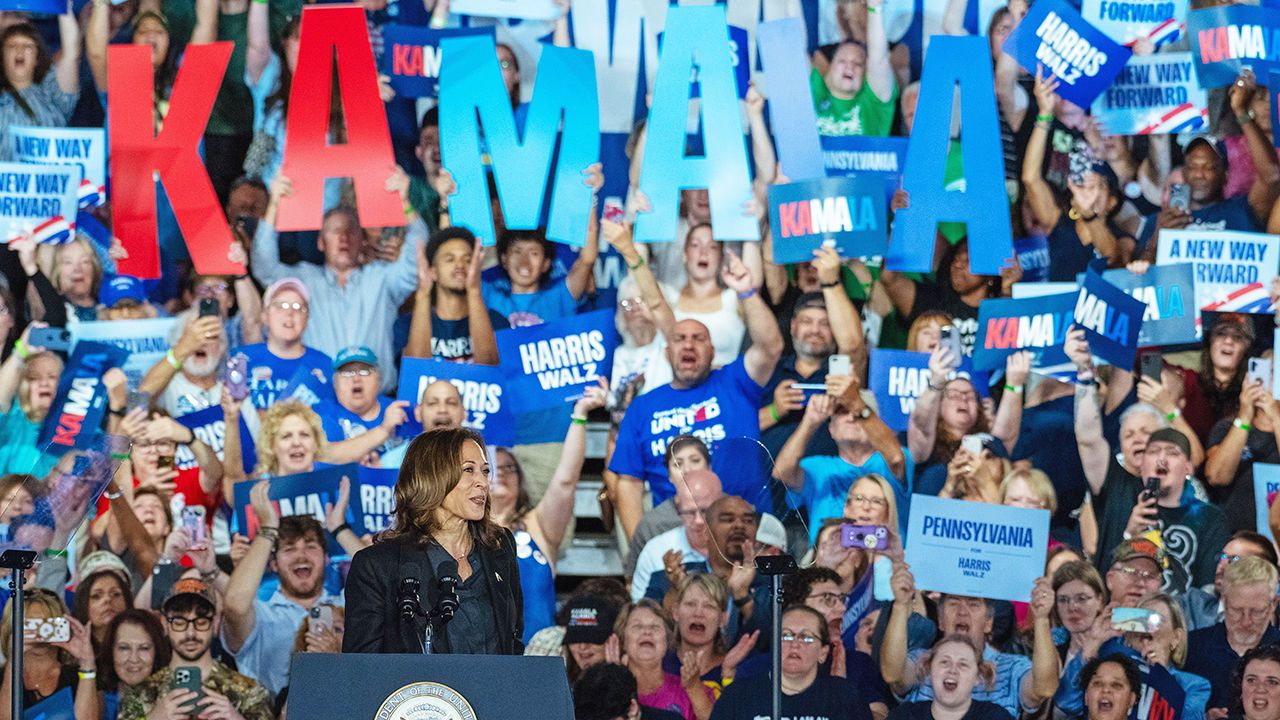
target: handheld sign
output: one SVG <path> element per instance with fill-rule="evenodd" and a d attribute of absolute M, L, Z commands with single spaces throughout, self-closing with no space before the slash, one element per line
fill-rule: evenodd
<path fill-rule="evenodd" d="M 348 478 L 352 489 L 346 518 L 351 527 L 364 527 L 360 493 L 356 492 L 359 466 L 353 464 L 326 467 L 306 473 L 269 478 L 269 497 L 281 517 L 300 515 L 315 517 L 323 526 L 325 519 L 326 504 L 337 502 L 341 480 L 344 476 Z M 240 532 L 252 539 L 258 531 L 258 522 L 252 507 L 250 492 L 257 481 L 247 480 L 236 484 L 234 488 L 234 509 Z M 345 556 L 346 552 L 331 535 L 328 549 L 332 556 Z"/>
<path fill-rule="evenodd" d="M 1196 324 L 1198 313 L 1195 296 L 1193 267 L 1189 262 L 1171 265 L 1150 267 L 1145 274 L 1136 274 L 1124 269 L 1109 270 L 1102 274 L 1103 279 L 1146 304 L 1138 339 L 1138 347 L 1165 346 L 1193 343 L 1197 341 Z"/>
<path fill-rule="evenodd" d="M 467 415 L 463 425 L 480 432 L 488 444 L 509 447 L 515 444 L 515 423 L 509 403 L 510 395 L 506 391 L 507 379 L 498 367 L 459 363 L 440 360 L 404 357 L 402 361 L 397 399 L 409 401 L 416 410 L 428 385 L 437 380 L 446 380 L 457 388 Z M 401 426 L 401 434 L 409 439 L 422 430 L 420 421 L 412 420 Z"/>
<path fill-rule="evenodd" d="M 59 15 L 67 12 L 67 3 L 56 0 L 0 0 L 0 11 L 22 12 L 36 14 Z"/>
<path fill-rule="evenodd" d="M 828 240 L 833 241 L 841 258 L 865 257 L 884 254 L 886 248 L 887 227 L 883 180 L 869 177 L 841 177 L 803 181 L 769 187 L 769 208 L 773 239 L 774 262 L 781 264 L 812 261 L 815 250 Z"/>
<path fill-rule="evenodd" d="M 907 152 L 908 139 L 899 137 L 838 136 L 820 136 L 824 164 L 827 175 L 831 177 L 844 176 L 849 177 L 880 178 L 884 181 L 886 201 L 891 200 L 894 193 L 901 185 Z"/>
<path fill-rule="evenodd" d="M 9 129 L 14 159 L 24 163 L 73 165 L 80 168 L 82 180 L 86 181 L 98 192 L 104 196 L 107 182 L 105 130 L 100 128 L 55 128 L 15 126 Z"/>
<path fill-rule="evenodd" d="M 1092 353 L 1115 366 L 1124 369 L 1132 368 L 1137 348 L 1138 336 L 1146 305 L 1108 282 L 1096 272 L 1090 270 L 1085 273 L 1077 298 L 1073 317 L 1075 324 L 1083 328 Z"/>
<path fill-rule="evenodd" d="M 1235 81 L 1245 67 L 1251 68 L 1261 83 L 1266 83 L 1270 70 L 1280 69 L 1280 63 L 1276 63 L 1275 32 L 1280 25 L 1280 12 L 1272 8 L 1246 5 L 1229 5 L 1189 11 L 1187 23 L 1193 58 L 1201 87 L 1208 89 L 1230 85 Z"/>
<path fill-rule="evenodd" d="M 393 524 L 395 505 L 394 489 L 400 472 L 396 469 L 360 467 L 358 473 L 358 484 L 352 486 L 352 495 L 359 494 L 363 516 L 365 533 L 372 534 L 388 529 Z"/>
<path fill-rule="evenodd" d="M 880 417 L 890 429 L 900 432 L 907 430 L 910 415 L 917 400 L 929 384 L 928 353 L 875 348 L 871 351 L 869 365 L 869 386 L 875 396 Z M 988 374 L 974 371 L 971 359 L 965 356 L 957 369 L 948 378 L 964 377 L 970 379 L 981 398 L 988 395 Z"/>
<path fill-rule="evenodd" d="M 1130 58 L 1131 51 L 1114 41 L 1088 22 L 1064 0 L 1040 0 L 1033 5 L 1004 43 L 1003 50 L 1015 58 L 1024 69 L 1034 74 L 1039 64 L 1045 72 L 1053 74 L 1060 82 L 1058 95 L 1082 108 L 1088 108 L 1095 98 L 1108 87 Z"/>
<path fill-rule="evenodd" d="M 226 430 L 225 415 L 220 405 L 215 405 L 198 411 L 189 413 L 173 418 L 179 423 L 193 431 L 193 435 L 210 448 L 220 460 L 224 458 Z M 242 466 L 245 474 L 252 474 L 257 464 L 256 448 L 253 437 L 245 421 L 245 417 L 242 413 L 239 420 Z M 188 445 L 179 445 L 175 453 L 175 466 L 180 470 L 197 467 L 198 461 Z"/>
<path fill-rule="evenodd" d="M 1128 135 L 1168 134 L 1206 130 L 1208 125 L 1207 96 L 1194 77 L 1193 64 L 1189 53 L 1161 53 L 1153 55 L 1133 57 L 1114 81 L 1093 103 L 1093 114 L 1111 135 Z"/>
<path fill-rule="evenodd" d="M 744 99 L 749 89 L 750 77 L 750 66 L 746 57 L 748 48 L 748 33 L 746 29 L 735 26 L 728 26 L 729 36 L 728 46 L 730 65 L 733 69 L 735 77 L 735 83 L 739 99 Z M 690 89 L 690 98 L 701 98 L 700 88 L 698 80 L 698 69 L 695 65 L 691 80 Z M 663 38 L 666 33 L 659 33 L 658 40 L 660 52 Z"/>
<path fill-rule="evenodd" d="M 1038 234 L 1026 237 L 1015 238 L 1014 247 L 1017 261 L 1022 270 L 1022 281 L 1014 284 L 1014 288 L 1026 284 L 1032 285 L 1046 283 L 1049 277 L 1050 258 L 1047 237 Z"/>
<path fill-rule="evenodd" d="M 1179 38 L 1185 23 L 1187 3 L 1173 0 L 1083 0 L 1081 7 L 1082 18 L 1117 42 L 1129 46 L 1139 40 L 1148 40 L 1158 48 Z"/>
<path fill-rule="evenodd" d="M 409 25 L 393 25 L 384 26 L 382 33 L 384 48 L 380 63 L 380 72 L 390 77 L 391 86 L 398 96 L 411 97 L 436 97 L 438 80 L 443 59 L 441 41 L 448 37 L 483 34 L 493 35 L 493 27 L 436 29 Z"/>
<path fill-rule="evenodd" d="M 553 0 L 452 0 L 450 10 L 455 13 L 466 15 L 505 18 L 516 18 L 532 20 L 555 20 L 562 13 Z"/>
<path fill-rule="evenodd" d="M 1194 268 L 1196 307 L 1202 308 L 1225 299 L 1235 291 L 1252 283 L 1269 283 L 1280 267 L 1280 237 L 1265 234 L 1229 231 L 1179 230 L 1160 230 L 1156 265 L 1191 262 Z"/>
<path fill-rule="evenodd" d="M 72 337 L 72 352 L 79 341 L 88 340 L 100 342 L 115 346 L 127 352 L 128 356 L 121 367 L 129 381 L 129 386 L 136 389 L 147 371 L 166 354 L 170 347 L 169 337 L 176 320 L 171 317 L 137 320 L 95 321 L 72 323 L 68 328 Z"/>
<path fill-rule="evenodd" d="M 567 408 L 567 399 L 581 394 L 587 387 L 595 385 L 600 377 L 610 377 L 614 351 L 618 341 L 613 310 L 600 310 L 533 326 L 500 330 L 496 334 L 502 372 L 511 391 L 513 411 L 520 414 L 551 408 Z"/>
<path fill-rule="evenodd" d="M 1027 602 L 1036 579 L 1043 574 L 1050 518 L 1048 510 L 1020 508 L 915 494 L 912 498 L 906 538 L 906 562 L 910 565 L 918 589 L 972 597 Z"/>
<path fill-rule="evenodd" d="M 979 307 L 978 329 L 973 356 L 974 368 L 981 370 L 993 370 L 1002 368 L 1008 356 L 1024 349 L 1034 354 L 1033 367 L 1043 368 L 1055 366 L 1068 362 L 1063 349 L 1066 334 L 1073 322 L 1077 292 L 1063 294 L 1021 299 L 1000 299 L 984 300 Z"/>
<path fill-rule="evenodd" d="M 1270 539 L 1274 539 L 1270 528 L 1269 515 L 1271 504 L 1275 502 L 1276 496 L 1280 491 L 1280 465 L 1263 463 L 1253 463 L 1252 470 L 1254 485 L 1254 497 L 1256 512 L 1256 531 Z"/>
<path fill-rule="evenodd" d="M 309 407 L 313 407 L 322 402 L 337 402 L 336 395 L 333 389 L 331 379 L 322 372 L 311 370 L 304 367 L 298 369 L 280 394 L 278 400 L 296 400 L 305 404 Z"/>
<path fill-rule="evenodd" d="M 107 344 L 85 341 L 78 344 L 62 372 L 57 391 L 40 431 L 36 445 L 52 454 L 61 454 L 71 449 L 92 447 L 94 436 L 102 425 L 107 408 L 107 389 L 102 376 L 108 369 L 119 366 L 127 355 L 126 351 Z"/>
<path fill-rule="evenodd" d="M 781 165 L 792 180 L 814 179 L 823 175 L 823 152 L 816 129 L 817 121 L 808 80 L 810 71 L 804 23 L 801 18 L 786 18 L 758 24 L 756 31 L 758 44 L 770 97 L 768 104 L 773 132 Z"/>
<path fill-rule="evenodd" d="M 5 242 L 26 234 L 37 233 L 37 240 L 45 242 L 66 242 L 70 239 L 78 209 L 78 192 L 80 180 L 80 169 L 64 165 L 41 165 L 22 163 L 0 163 L 0 242 Z"/>

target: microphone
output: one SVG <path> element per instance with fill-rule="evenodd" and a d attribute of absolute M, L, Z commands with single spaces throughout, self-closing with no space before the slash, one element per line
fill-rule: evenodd
<path fill-rule="evenodd" d="M 457 594 L 457 588 L 460 583 L 457 562 L 451 559 L 442 563 L 438 569 L 439 574 L 438 583 L 440 594 L 436 607 L 436 611 L 441 619 L 447 621 L 451 619 L 459 607 L 459 600 Z"/>
<path fill-rule="evenodd" d="M 398 593 L 398 602 L 401 618 L 407 622 L 412 622 L 421 613 L 420 600 L 420 581 L 417 577 L 421 574 L 420 567 L 415 563 L 411 562 L 405 564 L 404 571 L 405 576 L 401 581 Z"/>

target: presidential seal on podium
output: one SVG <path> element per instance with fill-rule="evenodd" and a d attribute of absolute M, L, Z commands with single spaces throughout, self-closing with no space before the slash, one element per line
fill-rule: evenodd
<path fill-rule="evenodd" d="M 452 688 L 442 684 L 433 682 L 415 682 L 400 688 L 385 699 L 375 715 L 373 720 L 476 720 L 476 715 L 467 699 Z"/>

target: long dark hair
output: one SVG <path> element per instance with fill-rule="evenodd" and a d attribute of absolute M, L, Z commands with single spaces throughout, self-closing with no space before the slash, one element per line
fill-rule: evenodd
<path fill-rule="evenodd" d="M 171 648 L 165 631 L 156 615 L 148 611 L 130 607 L 117 616 L 109 625 L 101 647 L 96 651 L 98 672 L 97 680 L 98 690 L 105 692 L 114 692 L 119 689 L 120 679 L 115 670 L 113 649 L 122 625 L 131 624 L 142 628 L 152 642 L 155 654 L 151 674 L 168 665 L 171 658 Z"/>
<path fill-rule="evenodd" d="M 473 430 L 465 428 L 441 428 L 422 433 L 409 444 L 400 470 L 394 492 L 396 507 L 393 526 L 380 535 L 379 539 L 409 538 L 421 544 L 429 542 L 441 529 L 434 513 L 460 481 L 460 457 L 466 443 L 473 442 L 484 452 L 484 438 Z M 486 497 L 485 518 L 469 523 L 473 536 L 485 546 L 499 547 L 505 530 L 491 519 L 491 501 Z"/>
<path fill-rule="evenodd" d="M 33 76 L 33 84 L 41 84 L 52 65 L 52 55 L 42 37 L 34 25 L 28 22 L 20 22 L 5 29 L 0 35 L 0 49 L 12 37 L 18 35 L 27 37 L 35 43 L 37 50 L 37 58 Z M 6 73 L 0 70 L 0 91 L 11 96 L 17 104 L 30 119 L 35 120 L 36 116 L 31 107 L 12 84 Z M 1 49 L 0 51 L 0 62 L 3 61 Z"/>
<path fill-rule="evenodd" d="M 72 606 L 73 615 L 76 619 L 88 626 L 90 622 L 89 615 L 90 596 L 94 585 L 104 578 L 115 583 L 121 589 L 126 608 L 133 606 L 134 596 L 132 589 L 116 571 L 104 569 L 90 574 L 79 583 L 73 597 Z"/>
<path fill-rule="evenodd" d="M 157 103 L 162 100 L 167 100 L 176 78 L 178 67 L 178 51 L 167 19 L 162 15 L 154 11 L 144 11 L 137 14 L 133 19 L 133 29 L 130 35 L 130 42 L 134 42 L 139 25 L 146 19 L 154 19 L 163 27 L 169 39 L 166 50 L 166 54 L 160 66 L 153 71 L 153 85 L 154 99 Z"/>

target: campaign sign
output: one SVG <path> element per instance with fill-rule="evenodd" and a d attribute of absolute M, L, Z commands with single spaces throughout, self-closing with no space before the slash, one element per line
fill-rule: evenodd
<path fill-rule="evenodd" d="M 856 647 L 856 637 L 861 621 L 880 604 L 874 599 L 874 572 L 869 571 L 864 573 L 862 579 L 854 585 L 847 596 L 845 609 L 841 623 L 841 640 L 849 647 Z"/>
<path fill-rule="evenodd" d="M 320 371 L 303 367 L 298 369 L 276 401 L 287 400 L 296 400 L 310 407 L 314 407 L 322 402 L 338 402 L 330 378 Z"/>
<path fill-rule="evenodd" d="M 1274 34 L 1280 22 L 1280 15 L 1272 8 L 1244 5 L 1230 5 L 1189 11 L 1187 23 L 1192 55 L 1201 87 L 1207 89 L 1231 85 L 1246 66 L 1250 68 L 1264 84 L 1271 69 L 1280 69 L 1275 57 L 1277 39 Z"/>
<path fill-rule="evenodd" d="M 61 243 L 69 240 L 78 209 L 79 169 L 64 165 L 40 165 L 25 163 L 0 163 L 0 243 L 25 234 L 38 233 L 37 241 Z"/>
<path fill-rule="evenodd" d="M 515 424 L 505 387 L 506 379 L 502 370 L 491 366 L 459 363 L 441 360 L 406 357 L 402 359 L 397 399 L 408 400 L 415 411 L 428 385 L 437 380 L 447 380 L 459 390 L 467 416 L 464 426 L 480 432 L 488 444 L 509 447 L 515 444 Z M 412 420 L 401 426 L 400 434 L 408 439 L 421 432 L 420 421 Z"/>
<path fill-rule="evenodd" d="M 68 326 L 72 340 L 72 352 L 80 341 L 87 340 L 105 343 L 120 348 L 129 354 L 121 366 L 128 379 L 130 388 L 136 389 L 148 370 L 165 356 L 170 347 L 169 337 L 176 320 L 171 317 L 150 319 L 110 321 L 93 321 L 73 323 Z"/>
<path fill-rule="evenodd" d="M 929 353 L 876 348 L 871 351 L 869 363 L 869 374 L 870 388 L 876 399 L 880 417 L 890 429 L 901 432 L 907 430 L 910 415 L 917 400 L 927 387 L 930 376 L 928 368 Z M 974 371 L 971 358 L 963 357 L 959 366 L 949 375 L 949 379 L 963 377 L 971 380 L 980 397 L 986 397 L 988 393 L 988 374 Z"/>
<path fill-rule="evenodd" d="M 1280 236 L 1231 231 L 1176 230 L 1160 230 L 1156 265 L 1191 262 L 1194 270 L 1195 301 L 1197 308 L 1203 308 L 1226 298 L 1241 287 L 1256 283 L 1269 283 L 1280 267 Z"/>
<path fill-rule="evenodd" d="M 1050 367 L 1068 362 L 1064 350 L 1065 337 L 1074 320 L 1074 313 L 1078 292 L 1021 299 L 998 299 L 984 300 L 979 307 L 978 330 L 974 347 L 973 359 L 974 367 L 979 370 L 1003 369 L 1007 357 L 1016 352 L 1026 350 L 1034 353 L 1033 367 Z"/>
<path fill-rule="evenodd" d="M 224 459 L 226 427 L 224 412 L 219 404 L 174 418 L 178 423 L 192 430 L 195 437 L 211 448 L 220 460 Z M 243 470 L 247 475 L 252 473 L 257 464 L 255 443 L 242 414 L 239 419 L 242 466 Z M 187 445 L 179 445 L 175 453 L 175 465 L 180 471 L 196 467 L 197 463 L 195 456 Z M 252 412 L 246 403 L 242 408 Z"/>
<path fill-rule="evenodd" d="M 618 342 L 613 310 L 600 310 L 534 326 L 515 328 L 497 331 L 496 337 L 504 380 L 512 395 L 512 409 L 519 414 L 551 408 L 571 409 L 569 399 L 582 394 L 586 388 L 597 384 L 599 378 L 611 376 L 613 352 Z"/>
<path fill-rule="evenodd" d="M 905 165 L 908 137 L 832 136 L 821 135 L 820 139 L 826 173 L 829 177 L 880 177 L 884 181 L 887 200 L 891 200 L 894 193 L 901 185 L 903 169 Z"/>
<path fill-rule="evenodd" d="M 1074 313 L 1074 322 L 1084 329 L 1092 354 L 1122 369 L 1132 368 L 1138 344 L 1138 335 L 1146 309 L 1146 304 L 1106 281 L 1099 273 L 1089 270 L 1084 275 L 1077 298 Z"/>
<path fill-rule="evenodd" d="M 452 0 L 449 7 L 452 12 L 465 15 L 536 20 L 553 20 L 559 17 L 561 12 L 553 0 Z"/>
<path fill-rule="evenodd" d="M 38 14 L 59 15 L 67 12 L 67 4 L 58 0 L 0 0 L 0 11 L 8 11 Z"/>
<path fill-rule="evenodd" d="M 358 480 L 358 466 L 354 464 L 326 466 L 306 473 L 269 478 L 269 497 L 280 516 L 303 515 L 313 517 L 323 525 L 325 521 L 326 504 L 332 505 L 338 498 L 340 482 L 344 476 L 348 478 L 352 488 L 346 521 L 353 527 L 363 527 L 364 523 L 360 494 L 354 491 Z M 250 492 L 257 480 L 244 480 L 234 486 L 234 510 L 240 533 L 252 539 L 258 531 L 258 522 L 252 507 Z M 331 555 L 345 556 L 346 552 L 331 535 L 328 549 Z"/>
<path fill-rule="evenodd" d="M 972 597 L 1028 602 L 1036 579 L 1043 574 L 1050 518 L 1048 510 L 1019 508 L 917 494 L 912 496 L 906 539 L 906 562 L 910 565 L 918 589 Z"/>
<path fill-rule="evenodd" d="M 1270 508 L 1280 490 L 1280 465 L 1264 463 L 1254 463 L 1252 469 L 1254 484 L 1254 496 L 1256 511 L 1256 531 L 1268 538 L 1274 540 L 1270 527 L 1269 515 Z"/>
<path fill-rule="evenodd" d="M 1003 51 L 1013 56 L 1023 68 L 1034 75 L 1038 65 L 1060 80 L 1058 95 L 1082 108 L 1088 108 L 1096 97 L 1109 86 L 1132 55 L 1130 50 L 1114 41 L 1084 19 L 1064 0 L 1038 0 L 1030 9 L 1004 43 Z"/>
<path fill-rule="evenodd" d="M 1158 47 L 1178 39 L 1185 23 L 1187 3 L 1175 0 L 1083 0 L 1081 4 L 1081 14 L 1084 20 L 1100 30 L 1117 42 L 1131 46 L 1135 41 L 1145 39 Z"/>
<path fill-rule="evenodd" d="M 1014 242 L 1015 255 L 1022 270 L 1022 281 L 1013 285 L 1041 283 L 1048 281 L 1050 260 L 1047 237 L 1039 234 L 1026 237 L 1016 238 Z"/>
<path fill-rule="evenodd" d="M 1103 279 L 1137 299 L 1145 303 L 1146 307 L 1138 337 L 1138 347 L 1166 346 L 1193 343 L 1197 341 L 1196 322 L 1198 312 L 1195 300 L 1194 276 L 1193 267 L 1189 262 L 1171 265 L 1151 266 L 1145 274 L 1132 273 L 1125 269 L 1108 270 L 1101 275 Z"/>
<path fill-rule="evenodd" d="M 441 40 L 450 37 L 485 34 L 493 36 L 493 27 L 432 29 L 427 27 L 393 24 L 382 28 L 384 48 L 380 63 L 379 72 L 389 76 L 391 86 L 399 97 L 437 97 L 437 86 L 442 60 Z"/>
<path fill-rule="evenodd" d="M 12 145 L 12 157 L 20 162 L 53 165 L 77 165 L 82 173 L 81 177 L 100 193 L 105 193 L 107 179 L 105 130 L 101 128 L 56 128 L 15 126 L 8 129 Z"/>
<path fill-rule="evenodd" d="M 394 489 L 400 472 L 396 469 L 360 467 L 358 471 L 358 481 L 352 488 L 352 495 L 360 495 L 360 503 L 363 513 L 364 533 L 375 534 L 391 527 L 394 519 L 395 500 Z"/>
<path fill-rule="evenodd" d="M 887 205 L 884 201 L 884 185 L 881 179 L 858 176 L 814 179 L 769 187 L 769 208 L 773 239 L 774 262 L 781 264 L 813 261 L 813 251 L 829 240 L 835 242 L 835 248 L 842 258 L 850 258 L 883 255 L 887 248 Z"/>
<path fill-rule="evenodd" d="M 1168 134 L 1206 130 L 1208 126 L 1207 96 L 1196 80 L 1190 53 L 1178 52 L 1132 57 L 1110 86 L 1094 101 L 1092 112 L 1109 134 L 1118 135 Z M 1100 0 L 1105 4 L 1113 4 L 1106 0 Z"/>
<path fill-rule="evenodd" d="M 88 341 L 79 343 L 67 362 L 61 376 L 55 397 L 40 430 L 36 445 L 51 454 L 61 454 L 70 449 L 92 447 L 94 437 L 101 427 L 107 408 L 107 391 L 102 376 L 108 369 L 119 366 L 127 356 L 127 352 L 111 345 Z"/>

